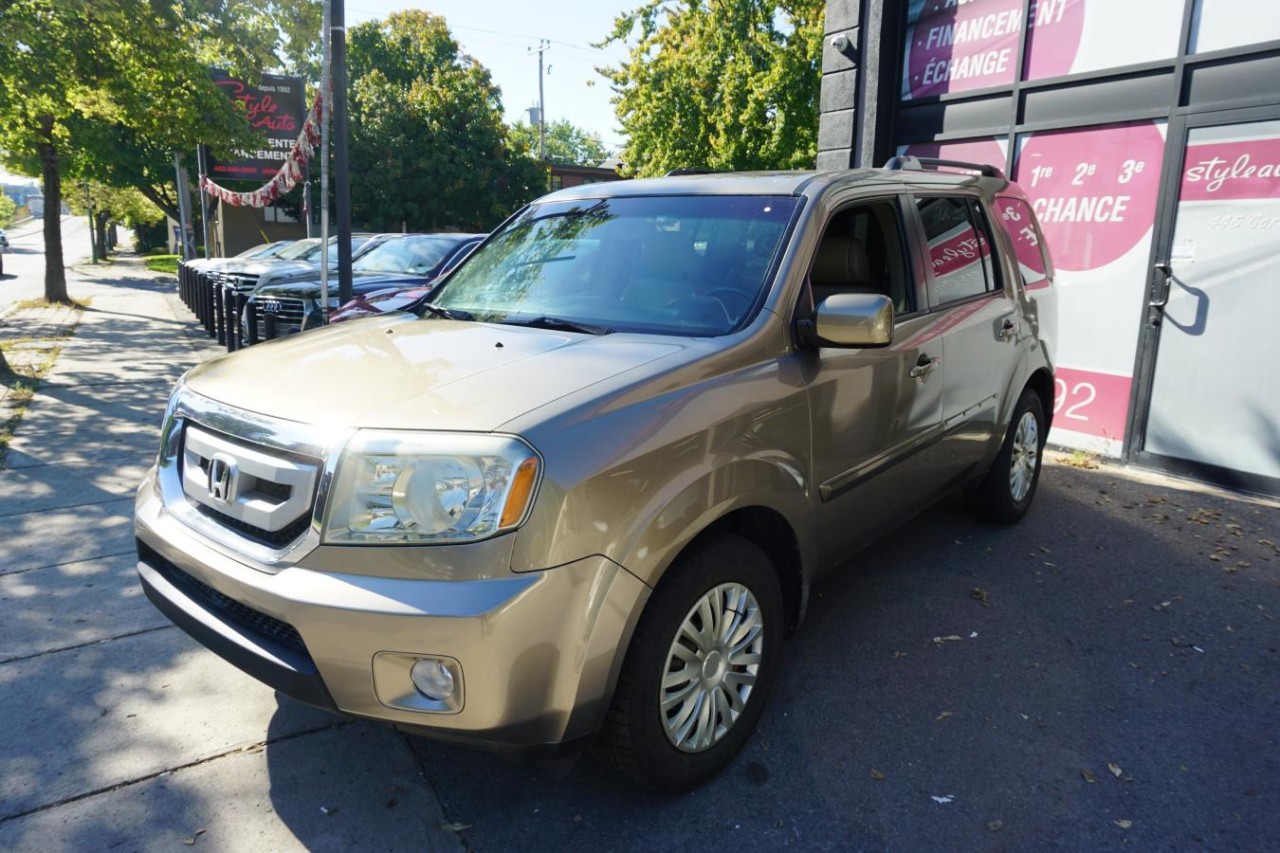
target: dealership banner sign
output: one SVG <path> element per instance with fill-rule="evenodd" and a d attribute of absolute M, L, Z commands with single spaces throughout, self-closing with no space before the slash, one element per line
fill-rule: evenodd
<path fill-rule="evenodd" d="M 289 158 L 307 114 L 305 87 L 302 78 L 264 74 L 258 86 L 253 86 L 217 69 L 212 74 L 215 83 L 230 99 L 242 105 L 251 129 L 264 135 L 262 146 L 253 150 L 237 151 L 231 159 L 210 158 L 207 164 L 207 175 L 213 179 L 258 181 L 268 179 L 275 175 Z"/>

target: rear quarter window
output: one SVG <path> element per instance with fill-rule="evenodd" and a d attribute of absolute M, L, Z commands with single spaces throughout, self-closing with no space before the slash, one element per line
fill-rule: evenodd
<path fill-rule="evenodd" d="M 1047 286 L 1051 269 L 1042 234 L 1035 216 L 1030 206 L 1023 198 L 1000 196 L 995 199 L 994 208 L 998 222 L 1012 242 L 1024 284 L 1027 289 Z"/>

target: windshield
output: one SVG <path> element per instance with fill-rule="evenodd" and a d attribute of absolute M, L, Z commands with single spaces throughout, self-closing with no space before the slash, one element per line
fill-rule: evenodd
<path fill-rule="evenodd" d="M 356 235 L 351 238 L 351 249 L 353 255 L 357 255 L 361 247 L 369 240 L 371 235 Z M 337 264 L 338 249 L 337 238 L 335 237 L 330 239 L 330 243 L 327 254 L 330 264 Z"/>
<path fill-rule="evenodd" d="M 797 204 L 796 198 L 767 196 L 671 196 L 667 197 L 630 197 L 533 204 L 467 259 L 446 282 L 435 303 L 440 307 L 484 321 L 516 323 L 548 318 L 606 330 L 701 336 L 726 334 L 749 319 Z"/>
<path fill-rule="evenodd" d="M 457 241 L 435 237 L 406 237 L 392 239 L 377 246 L 365 254 L 353 265 L 353 269 L 364 272 L 409 273 L 420 275 L 431 275 L 452 248 L 457 245 Z"/>
<path fill-rule="evenodd" d="M 310 256 L 318 252 L 320 243 L 319 239 L 315 238 L 310 238 L 298 241 L 280 251 L 276 256 L 281 259 L 292 260 Z"/>

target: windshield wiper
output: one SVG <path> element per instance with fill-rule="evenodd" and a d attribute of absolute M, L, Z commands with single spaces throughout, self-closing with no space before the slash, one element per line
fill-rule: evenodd
<path fill-rule="evenodd" d="M 470 321 L 474 320 L 474 316 L 468 312 L 460 310 L 454 310 L 448 309 L 430 302 L 422 302 L 415 307 L 420 310 L 445 319 L 461 321 Z"/>
<path fill-rule="evenodd" d="M 503 324 L 563 331 L 575 332 L 599 336 L 613 333 L 615 329 L 599 325 L 579 322 L 551 316 L 544 315 L 528 319 L 514 319 L 508 318 L 500 322 Z"/>

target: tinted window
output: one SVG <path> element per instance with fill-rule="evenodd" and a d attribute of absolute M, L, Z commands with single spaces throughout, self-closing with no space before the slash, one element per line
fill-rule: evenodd
<path fill-rule="evenodd" d="M 931 304 L 938 305 L 971 297 L 995 290 L 998 286 L 992 261 L 991 250 L 986 224 L 980 208 L 974 200 L 958 197 L 918 198 L 918 204 L 928 244 L 932 273 L 930 288 Z"/>
<path fill-rule="evenodd" d="M 436 301 L 445 308 L 465 310 L 482 320 L 497 322 L 547 316 L 621 330 L 691 335 L 723 335 L 742 323 L 755 306 L 798 202 L 792 197 L 678 196 L 598 199 L 532 205 L 474 253 L 448 279 Z"/>

